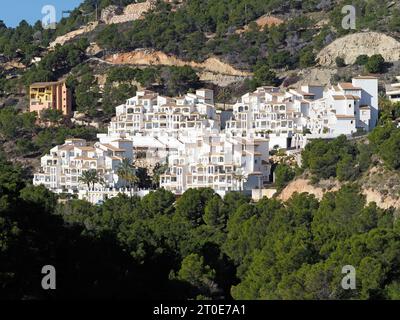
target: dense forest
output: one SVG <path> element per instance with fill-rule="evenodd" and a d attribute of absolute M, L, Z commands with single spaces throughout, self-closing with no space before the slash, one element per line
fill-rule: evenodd
<path fill-rule="evenodd" d="M 326 193 L 320 201 L 307 193 L 295 194 L 286 202 L 265 198 L 255 204 L 246 196 L 236 192 L 228 193 L 223 199 L 211 189 L 190 189 L 177 199 L 173 194 L 162 189 L 156 190 L 143 198 L 122 196 L 108 200 L 104 204 L 95 206 L 80 200 L 63 201 L 43 187 L 34 187 L 29 184 L 29 174 L 19 166 L 11 163 L 2 155 L 0 159 L 0 261 L 1 297 L 22 299 L 63 298 L 88 298 L 239 299 L 400 299 L 400 240 L 397 213 L 394 209 L 382 210 L 373 203 L 367 203 L 356 180 L 378 157 L 391 170 L 399 168 L 400 131 L 387 120 L 368 136 L 368 141 L 356 142 L 340 137 L 329 142 L 315 139 L 303 152 L 304 166 L 289 174 L 283 169 L 281 176 L 290 180 L 299 172 L 307 171 L 317 180 L 335 176 L 344 182 L 340 190 Z M 42 290 L 40 286 L 42 265 L 55 265 L 57 272 L 57 290 L 52 292 Z M 357 290 L 345 290 L 341 288 L 342 268 L 346 265 L 353 265 L 357 271 Z"/>

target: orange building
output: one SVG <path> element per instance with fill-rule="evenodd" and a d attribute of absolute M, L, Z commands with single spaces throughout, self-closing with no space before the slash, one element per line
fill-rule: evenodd
<path fill-rule="evenodd" d="M 58 82 L 47 82 L 33 83 L 30 87 L 30 112 L 37 112 L 38 116 L 40 117 L 41 112 L 46 109 L 53 109 L 61 111 L 64 116 L 70 117 L 72 113 L 72 103 L 71 92 L 67 87 L 64 81 Z"/>

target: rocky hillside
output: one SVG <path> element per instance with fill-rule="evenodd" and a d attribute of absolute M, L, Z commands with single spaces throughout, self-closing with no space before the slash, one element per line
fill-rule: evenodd
<path fill-rule="evenodd" d="M 393 38 L 382 33 L 374 32 L 361 32 L 344 36 L 334 41 L 320 51 L 317 56 L 317 59 L 320 65 L 325 66 L 335 66 L 335 61 L 337 57 L 343 58 L 346 64 L 354 64 L 358 56 L 362 55 L 366 55 L 370 56 L 376 54 L 380 54 L 384 57 L 385 61 L 392 62 L 400 61 L 400 42 Z"/>
<path fill-rule="evenodd" d="M 211 0 L 161 1 L 149 1 L 113 0 L 101 1 L 98 12 L 92 2 L 87 0 L 67 18 L 62 19 L 55 30 L 43 30 L 40 25 L 30 26 L 23 23 L 14 29 L 1 25 L 0 48 L 0 104 L 8 105 L 17 98 L 20 108 L 24 102 L 18 98 L 26 94 L 25 89 L 33 81 L 53 81 L 62 78 L 71 80 L 77 110 L 87 111 L 89 105 L 83 106 L 78 91 L 82 78 L 92 76 L 96 79 L 103 79 L 99 94 L 95 93 L 92 101 L 95 105 L 88 116 L 94 115 L 96 110 L 110 110 L 112 106 L 104 104 L 103 89 L 111 88 L 111 84 L 106 85 L 107 73 L 122 66 L 133 70 L 140 69 L 140 75 L 131 73 L 129 79 L 129 88 L 119 94 L 121 99 L 132 92 L 137 84 L 143 87 L 149 86 L 166 94 L 175 94 L 184 89 L 193 89 L 197 86 L 207 86 L 216 90 L 218 102 L 235 101 L 239 95 L 260 85 L 281 85 L 287 87 L 310 82 L 324 84 L 345 80 L 356 74 L 368 72 L 363 66 L 354 64 L 358 56 L 380 54 L 388 63 L 383 71 L 377 73 L 383 84 L 390 82 L 399 73 L 400 5 L 386 0 L 379 5 L 373 1 L 355 1 L 357 12 L 357 29 L 348 31 L 341 28 L 341 9 L 345 2 L 332 0 L 291 2 L 276 0 L 239 0 L 232 2 Z M 180 74 L 179 84 L 169 84 L 164 81 L 172 71 Z M 81 92 L 93 90 L 99 83 L 94 80 L 86 83 Z M 343 59 L 343 65 L 337 66 L 337 58 Z M 183 81 L 189 82 L 190 86 L 183 86 Z M 114 81 L 113 88 L 122 82 Z"/>
<path fill-rule="evenodd" d="M 382 209 L 388 209 L 392 207 L 396 209 L 400 209 L 400 202 L 399 191 L 397 188 L 393 188 L 393 184 L 398 185 L 400 181 L 399 175 L 395 172 L 374 167 L 373 167 L 364 178 L 359 180 L 361 188 L 361 194 L 365 196 L 367 203 L 374 202 Z M 338 191 L 343 184 L 338 181 L 333 179 L 319 182 L 318 184 L 312 184 L 311 180 L 303 178 L 298 178 L 287 185 L 278 196 L 278 199 L 286 201 L 292 197 L 296 193 L 301 193 L 305 192 L 313 195 L 320 201 L 327 192 L 331 192 Z M 377 184 L 370 185 L 371 181 L 377 182 Z M 386 181 L 384 177 L 388 179 Z"/>

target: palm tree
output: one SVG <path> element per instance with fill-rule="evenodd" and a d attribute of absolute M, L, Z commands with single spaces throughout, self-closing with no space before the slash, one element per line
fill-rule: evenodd
<path fill-rule="evenodd" d="M 233 179 L 237 181 L 239 184 L 239 190 L 241 193 L 242 189 L 242 185 L 247 179 L 246 175 L 244 174 L 242 170 L 238 169 L 234 174 L 233 172 Z"/>
<path fill-rule="evenodd" d="M 92 169 L 82 172 L 82 174 L 78 179 L 78 181 L 83 183 L 87 185 L 88 189 L 89 191 L 90 189 L 91 184 L 92 186 L 93 190 L 95 185 L 99 180 L 99 178 L 96 170 L 95 169 Z"/>
<path fill-rule="evenodd" d="M 160 186 L 160 176 L 166 172 L 168 168 L 168 164 L 163 164 L 157 163 L 153 169 L 151 179 L 153 188 L 156 189 Z"/>
<path fill-rule="evenodd" d="M 136 170 L 132 164 L 131 160 L 127 158 L 125 158 L 121 163 L 117 171 L 117 175 L 124 181 L 125 185 L 125 187 L 130 187 L 131 197 L 133 196 L 132 194 L 133 188 L 139 181 L 139 179 L 136 174 Z"/>
<path fill-rule="evenodd" d="M 104 188 L 107 186 L 107 181 L 103 178 L 105 177 L 99 177 L 97 182 Z"/>

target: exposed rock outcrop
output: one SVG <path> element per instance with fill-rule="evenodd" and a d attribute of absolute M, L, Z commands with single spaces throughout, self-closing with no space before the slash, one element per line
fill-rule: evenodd
<path fill-rule="evenodd" d="M 314 195 L 320 201 L 326 192 L 330 192 L 339 191 L 341 184 L 336 180 L 333 185 L 330 186 L 330 188 L 325 188 L 318 186 L 312 186 L 309 180 L 300 178 L 293 181 L 288 184 L 282 191 L 277 198 L 283 201 L 287 201 L 295 193 L 301 193 L 305 192 Z M 400 198 L 395 198 L 389 195 L 383 195 L 377 190 L 371 188 L 367 188 L 363 187 L 361 193 L 365 196 L 367 204 L 371 202 L 376 202 L 377 206 L 383 209 L 387 209 L 391 207 L 400 208 Z"/>
<path fill-rule="evenodd" d="M 281 19 L 277 17 L 267 14 L 262 16 L 261 17 L 254 21 L 261 30 L 263 30 L 266 26 L 268 27 L 275 26 L 273 25 L 277 26 L 285 22 Z M 235 31 L 239 34 L 248 30 L 249 29 L 249 25 L 247 25 L 242 28 Z"/>
<path fill-rule="evenodd" d="M 307 193 L 312 194 L 319 200 L 321 200 L 325 192 L 331 191 L 331 192 L 339 190 L 340 184 L 336 182 L 329 190 L 318 186 L 311 185 L 310 181 L 306 179 L 296 179 L 288 184 L 282 191 L 278 197 L 281 200 L 286 201 L 291 198 L 294 193 Z"/>
<path fill-rule="evenodd" d="M 63 45 L 67 42 L 72 40 L 78 36 L 92 31 L 98 26 L 98 22 L 97 21 L 95 22 L 91 22 L 89 23 L 85 26 L 81 28 L 68 33 L 62 36 L 57 37 L 54 41 L 50 43 L 49 47 L 50 49 L 54 49 L 58 44 Z"/>
<path fill-rule="evenodd" d="M 199 77 L 201 81 L 212 83 L 222 87 L 224 87 L 236 82 L 241 81 L 243 81 L 246 77 L 242 76 L 230 75 L 221 74 L 213 72 L 205 71 L 203 71 L 199 73 Z"/>
<path fill-rule="evenodd" d="M 106 61 L 113 64 L 126 64 L 144 66 L 155 66 L 159 65 L 172 66 L 185 66 L 185 65 L 224 75 L 247 77 L 251 75 L 251 73 L 238 70 L 228 64 L 223 62 L 216 57 L 212 57 L 200 63 L 191 61 L 184 61 L 172 55 L 169 55 L 159 51 L 144 49 L 139 49 L 134 51 L 125 53 L 119 53 L 111 55 L 105 58 Z"/>
<path fill-rule="evenodd" d="M 317 57 L 320 65 L 325 66 L 330 66 L 335 65 L 335 59 L 338 57 L 342 57 L 345 61 L 346 64 L 353 64 L 359 55 L 365 54 L 370 56 L 374 54 L 380 54 L 384 57 L 386 61 L 396 61 L 400 60 L 400 42 L 393 38 L 384 34 L 376 32 L 361 32 L 363 33 L 358 33 L 347 35 L 336 40 L 321 50 Z"/>
<path fill-rule="evenodd" d="M 126 6 L 123 11 L 116 6 L 111 6 L 106 8 L 102 11 L 101 16 L 102 21 L 108 24 L 114 24 L 123 23 L 140 19 L 144 18 L 144 14 L 154 8 L 156 1 L 152 0 L 148 0 L 148 1 L 140 3 L 136 3 Z"/>
<path fill-rule="evenodd" d="M 114 5 L 110 5 L 102 10 L 101 15 L 101 21 L 105 23 L 110 23 L 114 16 L 123 14 L 123 9 L 118 6 Z"/>
<path fill-rule="evenodd" d="M 91 43 L 90 43 L 89 47 L 86 49 L 86 53 L 91 56 L 94 56 L 102 52 L 102 48 L 95 42 Z"/>

